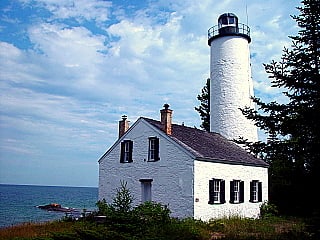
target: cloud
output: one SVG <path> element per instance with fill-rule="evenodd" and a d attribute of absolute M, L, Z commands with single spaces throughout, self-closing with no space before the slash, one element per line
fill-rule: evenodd
<path fill-rule="evenodd" d="M 34 4 L 38 7 L 47 9 L 52 15 L 50 19 L 70 19 L 72 18 L 79 22 L 87 21 L 91 21 L 102 22 L 109 20 L 109 9 L 112 5 L 112 1 L 96 0 L 79 0 L 75 1 L 71 0 L 40 0 L 36 1 L 30 0 L 21 0 L 25 4 Z"/>
<path fill-rule="evenodd" d="M 196 98 L 209 76 L 210 49 L 207 43 L 207 29 L 216 24 L 218 16 L 225 12 L 234 12 L 242 23 L 246 23 L 248 14 L 248 22 L 251 29 L 252 44 L 250 44 L 253 79 L 258 97 L 281 100 L 281 91 L 271 88 L 262 64 L 280 58 L 283 46 L 290 46 L 290 40 L 286 37 L 296 32 L 295 22 L 288 15 L 296 12 L 294 8 L 299 1 L 274 0 L 266 1 L 197 1 L 193 0 L 125 1 L 78 0 L 23 0 L 12 2 L 8 1 L 0 14 L 0 74 L 1 108 L 0 126 L 3 131 L 0 139 L 1 151 L 1 161 L 8 157 L 17 162 L 27 154 L 31 165 L 37 163 L 46 166 L 44 159 L 49 162 L 57 161 L 75 167 L 77 163 L 88 164 L 95 169 L 97 158 L 117 139 L 117 124 L 123 114 L 127 114 L 132 123 L 141 116 L 158 119 L 160 109 L 165 102 L 169 103 L 174 111 L 173 121 L 179 123 L 183 122 L 189 126 L 200 126 L 200 119 L 193 107 L 199 104 Z M 98 178 L 94 172 L 91 178 Z"/>

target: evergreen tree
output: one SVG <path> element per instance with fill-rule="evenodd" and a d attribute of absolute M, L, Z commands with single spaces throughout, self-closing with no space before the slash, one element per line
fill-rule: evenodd
<path fill-rule="evenodd" d="M 203 130 L 210 131 L 210 78 L 208 78 L 206 82 L 206 85 L 202 88 L 201 92 L 202 93 L 198 95 L 197 98 L 200 102 L 200 103 L 199 107 L 195 107 L 195 110 L 199 112 L 202 123 L 200 126 Z"/>
<path fill-rule="evenodd" d="M 255 121 L 256 125 L 269 136 L 266 142 L 249 143 L 240 139 L 238 143 L 244 143 L 252 152 L 265 159 L 270 165 L 269 171 L 270 185 L 270 201 L 278 205 L 284 213 L 293 214 L 311 214 L 320 211 L 317 201 L 317 185 L 320 181 L 320 81 L 319 66 L 320 60 L 319 56 L 320 48 L 320 0 L 301 0 L 302 6 L 297 8 L 300 12 L 300 16 L 291 16 L 297 23 L 300 30 L 297 36 L 289 36 L 292 40 L 291 49 L 284 48 L 280 62 L 273 61 L 269 64 L 264 65 L 273 87 L 285 89 L 283 93 L 288 99 L 288 103 L 279 103 L 275 102 L 265 103 L 259 98 L 253 98 L 258 110 L 246 108 L 242 110 L 246 117 Z"/>

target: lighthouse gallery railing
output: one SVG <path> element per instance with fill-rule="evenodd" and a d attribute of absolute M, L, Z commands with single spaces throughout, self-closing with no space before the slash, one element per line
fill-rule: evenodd
<path fill-rule="evenodd" d="M 235 33 L 247 35 L 249 38 L 250 36 L 250 29 L 247 25 L 240 23 L 238 25 L 237 32 Z M 209 39 L 215 36 L 219 35 L 219 30 L 218 25 L 216 25 L 208 29 L 208 39 Z"/>

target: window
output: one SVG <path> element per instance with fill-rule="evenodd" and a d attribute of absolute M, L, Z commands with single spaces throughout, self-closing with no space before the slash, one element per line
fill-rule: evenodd
<path fill-rule="evenodd" d="M 224 16 L 220 18 L 218 22 L 218 28 L 220 28 L 230 26 L 237 27 L 237 18 L 233 16 Z"/>
<path fill-rule="evenodd" d="M 149 201 L 153 200 L 152 199 L 151 190 L 152 184 L 151 184 L 153 180 L 154 179 L 142 179 L 138 180 L 141 182 L 141 202 L 143 203 Z"/>
<path fill-rule="evenodd" d="M 133 143 L 131 140 L 123 140 L 125 141 L 121 142 L 121 146 L 120 161 L 122 163 L 129 163 L 133 161 L 132 159 Z"/>
<path fill-rule="evenodd" d="M 211 179 L 213 180 L 209 180 L 209 204 L 221 204 L 225 203 L 225 181 L 220 179 Z"/>
<path fill-rule="evenodd" d="M 159 155 L 159 138 L 155 137 L 150 137 L 149 140 L 149 146 L 148 157 L 148 161 L 156 161 L 160 160 Z"/>
<path fill-rule="evenodd" d="M 261 182 L 257 180 L 254 180 L 250 182 L 250 200 L 248 201 L 253 202 L 262 202 L 262 182 Z"/>
<path fill-rule="evenodd" d="M 243 203 L 244 201 L 244 182 L 240 180 L 232 180 L 234 181 L 230 181 L 230 203 Z"/>

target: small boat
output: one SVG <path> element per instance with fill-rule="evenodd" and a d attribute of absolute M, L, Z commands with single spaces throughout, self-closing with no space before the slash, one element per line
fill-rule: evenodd
<path fill-rule="evenodd" d="M 76 211 L 75 209 L 66 207 L 63 207 L 59 204 L 55 203 L 51 203 L 46 205 L 40 205 L 35 207 L 45 210 L 50 211 L 67 212 L 71 212 Z"/>

